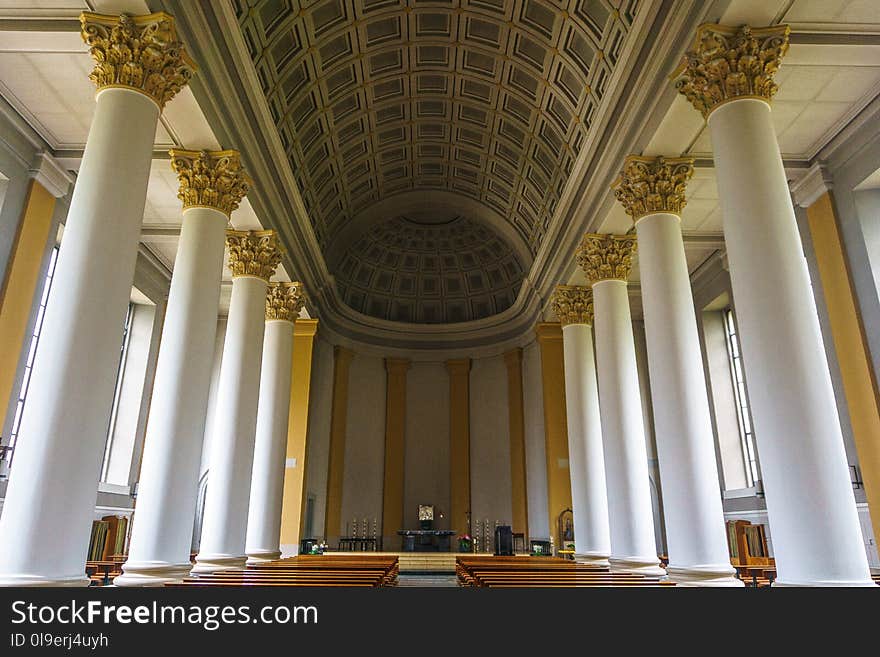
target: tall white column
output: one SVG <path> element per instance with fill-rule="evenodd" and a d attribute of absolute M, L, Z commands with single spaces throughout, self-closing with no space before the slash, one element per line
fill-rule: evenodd
<path fill-rule="evenodd" d="M 35 361 L 0 524 L 0 585 L 29 586 L 88 585 L 84 570 L 127 307 L 131 291 L 157 121 L 162 107 L 188 81 L 193 69 L 174 33 L 173 19 L 165 13 L 133 18 L 82 14 L 83 37 L 97 63 L 91 77 L 98 87 L 95 111 L 67 217 L 64 236 Z M 132 46 L 137 39 L 164 57 L 143 57 L 143 50 Z M 138 71 L 149 81 L 149 87 L 131 87 Z"/>
<path fill-rule="evenodd" d="M 228 231 L 230 264 L 233 274 L 233 286 L 219 380 L 214 431 L 210 449 L 208 478 L 200 549 L 193 572 L 204 573 L 224 569 L 243 567 L 247 559 L 245 549 L 250 487 L 253 462 L 268 281 L 281 259 L 274 231 Z"/>
<path fill-rule="evenodd" d="M 705 25 L 700 28 L 678 88 L 709 119 L 726 244 L 744 361 L 752 394 L 750 399 L 778 575 L 776 585 L 839 586 L 872 586 L 845 455 L 842 435 L 808 272 L 770 111 L 770 99 L 777 89 L 772 78 L 788 45 L 788 26 L 755 29 Z M 730 77 L 715 63 L 719 46 L 731 62 Z"/>
<path fill-rule="evenodd" d="M 635 249 L 635 238 L 631 236 L 587 235 L 578 251 L 578 261 L 592 285 L 594 295 L 596 354 L 602 430 L 605 460 L 609 519 L 611 534 L 611 568 L 616 570 L 658 575 L 665 574 L 659 563 L 655 541 L 644 426 L 631 317 L 626 281 L 631 268 L 631 256 Z"/>
<path fill-rule="evenodd" d="M 743 586 L 730 562 L 721 501 L 713 434 L 694 305 L 681 231 L 679 214 L 684 206 L 686 184 L 693 173 L 693 160 L 686 158 L 667 159 L 631 156 L 626 159 L 621 176 L 614 185 L 617 198 L 636 222 L 643 307 L 659 466 L 663 488 L 664 510 L 669 561 L 667 572 L 671 579 L 682 585 L 713 586 Z"/>
<path fill-rule="evenodd" d="M 593 309 L 593 296 L 590 287 L 567 286 L 558 285 L 553 299 L 554 311 L 562 324 L 569 463 L 574 524 L 576 561 L 608 567 L 611 548 L 604 452 L 602 441 L 599 401 L 592 337 Z"/>
<path fill-rule="evenodd" d="M 294 323 L 304 303 L 301 283 L 271 283 L 266 303 L 266 321 L 263 348 L 258 411 L 246 539 L 246 551 L 249 562 L 270 561 L 281 557 L 280 540 L 283 494 L 293 361 Z"/>
<path fill-rule="evenodd" d="M 222 270 L 226 228 L 230 216 L 246 193 L 249 181 L 242 171 L 237 151 L 202 152 L 171 150 L 171 164 L 180 178 L 180 196 L 184 201 L 183 220 L 162 333 L 142 463 L 128 559 L 115 583 L 121 586 L 160 585 L 179 580 L 191 570 L 190 549 L 198 488 L 198 471 L 205 427 Z"/>

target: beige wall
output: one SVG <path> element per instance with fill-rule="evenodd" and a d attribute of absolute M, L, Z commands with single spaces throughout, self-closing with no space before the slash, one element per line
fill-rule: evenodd
<path fill-rule="evenodd" d="M 356 518 L 360 524 L 363 518 L 367 518 L 371 535 L 375 518 L 381 533 L 383 472 L 384 466 L 385 412 L 386 377 L 384 359 L 380 357 L 356 354 L 350 365 L 344 464 L 340 531 L 347 535 L 347 527 Z"/>
<path fill-rule="evenodd" d="M 476 359 L 472 362 L 470 394 L 471 511 L 473 521 L 489 520 L 490 530 L 494 531 L 495 521 L 510 525 L 512 516 L 509 441 L 509 427 L 506 367 L 502 356 L 490 358 Z"/>
<path fill-rule="evenodd" d="M 404 508 L 403 526 L 409 528 L 418 528 L 418 504 L 433 504 L 435 508 L 435 527 L 441 529 L 449 528 L 450 501 L 449 382 L 444 363 L 414 362 L 407 375 L 407 393 L 405 459 Z M 438 518 L 441 511 L 445 514 L 443 519 Z"/>

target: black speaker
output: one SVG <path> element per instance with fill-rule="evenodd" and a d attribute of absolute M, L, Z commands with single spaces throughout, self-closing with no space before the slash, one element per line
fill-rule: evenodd
<path fill-rule="evenodd" d="M 504 525 L 495 526 L 495 535 L 494 539 L 495 543 L 495 556 L 514 556 L 512 529 L 510 526 Z"/>

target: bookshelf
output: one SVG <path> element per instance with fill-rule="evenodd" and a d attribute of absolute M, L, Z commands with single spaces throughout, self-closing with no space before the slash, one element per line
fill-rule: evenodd
<path fill-rule="evenodd" d="M 107 561 L 117 555 L 125 554 L 128 528 L 128 518 L 124 516 L 117 516 L 109 515 L 93 521 L 87 558 L 88 561 Z"/>
<path fill-rule="evenodd" d="M 765 526 L 761 524 L 754 525 L 748 521 L 742 520 L 732 520 L 726 522 L 727 533 L 731 564 L 741 566 L 772 566 L 776 561 L 769 555 Z"/>

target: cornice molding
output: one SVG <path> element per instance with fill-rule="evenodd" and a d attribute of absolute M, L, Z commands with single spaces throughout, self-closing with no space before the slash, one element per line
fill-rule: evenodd
<path fill-rule="evenodd" d="M 811 205 L 826 192 L 833 188 L 833 181 L 830 173 L 824 163 L 816 162 L 802 177 L 791 184 L 790 187 L 791 193 L 795 203 L 799 206 L 805 208 Z"/>
<path fill-rule="evenodd" d="M 56 198 L 61 198 L 67 194 L 74 182 L 74 178 L 69 174 L 57 160 L 45 151 L 41 151 L 36 154 L 29 170 L 29 176 L 39 183 Z"/>

